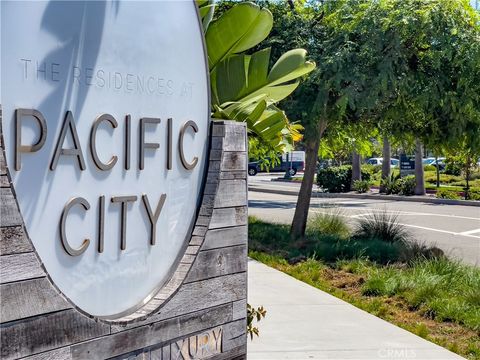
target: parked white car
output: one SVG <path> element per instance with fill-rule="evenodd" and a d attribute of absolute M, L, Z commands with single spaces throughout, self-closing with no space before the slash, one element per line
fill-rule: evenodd
<path fill-rule="evenodd" d="M 367 160 L 367 164 L 374 165 L 382 165 L 383 163 L 383 158 L 371 158 Z M 390 163 L 391 161 L 391 167 L 398 167 L 399 165 L 399 160 L 394 158 L 391 158 Z"/>

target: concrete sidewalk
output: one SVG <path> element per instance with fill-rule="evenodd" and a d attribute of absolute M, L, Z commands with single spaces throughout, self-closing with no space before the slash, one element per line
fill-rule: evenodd
<path fill-rule="evenodd" d="M 306 359 L 369 359 L 412 359 L 419 360 L 423 359 L 446 360 L 463 358 L 381 319 L 367 313 L 339 299 L 253 260 L 249 260 L 248 271 L 248 302 L 254 306 L 264 305 L 268 316 L 259 323 L 260 335 L 248 344 L 248 359 L 274 360 L 287 359 L 301 360 Z"/>

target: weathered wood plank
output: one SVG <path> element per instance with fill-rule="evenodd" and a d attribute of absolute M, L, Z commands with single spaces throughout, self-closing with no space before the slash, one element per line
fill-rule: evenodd
<path fill-rule="evenodd" d="M 212 172 L 218 172 L 220 170 L 221 162 L 222 161 L 214 160 L 210 160 L 209 163 L 208 169 L 209 173 Z"/>
<path fill-rule="evenodd" d="M 15 226 L 13 227 L 8 227 L 0 228 L 0 255 L 7 255 L 12 254 L 29 252 L 33 251 L 33 247 L 26 234 L 22 226 Z"/>
<path fill-rule="evenodd" d="M 240 346 L 233 348 L 228 351 L 225 351 L 222 353 L 209 358 L 207 359 L 210 360 L 244 360 L 248 358 L 246 357 L 247 351 L 247 347 L 246 343 Z"/>
<path fill-rule="evenodd" d="M 228 127 L 223 130 L 224 133 L 223 136 L 216 136 L 212 138 L 212 149 L 216 150 L 233 151 L 246 152 L 246 138 L 245 129 L 242 127 L 236 127 L 232 128 Z"/>
<path fill-rule="evenodd" d="M 247 153 L 231 152 L 224 152 L 222 157 L 221 164 L 221 171 L 244 171 L 247 167 Z"/>
<path fill-rule="evenodd" d="M 57 292 L 50 283 L 46 277 L 37 279 L 5 284 L 0 286 L 2 305 L 0 308 L 0 320 L 2 323 L 47 313 L 71 308 L 71 305 L 61 296 Z"/>
<path fill-rule="evenodd" d="M 206 233 L 204 242 L 202 246 L 202 250 L 208 250 L 217 248 L 224 247 L 239 245 L 243 245 L 247 244 L 248 237 L 247 230 L 248 232 L 247 226 L 236 226 L 238 227 L 227 228 L 223 228 L 212 230 L 210 230 Z"/>
<path fill-rule="evenodd" d="M 207 195 L 215 195 L 217 191 L 217 184 L 215 183 L 206 183 L 204 188 L 204 192 L 203 193 Z"/>
<path fill-rule="evenodd" d="M 195 236 L 204 236 L 207 230 L 207 227 L 205 226 L 200 226 L 196 225 L 193 231 L 192 235 Z"/>
<path fill-rule="evenodd" d="M 36 354 L 34 355 L 23 358 L 25 360 L 71 360 L 71 353 L 70 346 L 66 346 L 61 348 Z"/>
<path fill-rule="evenodd" d="M 243 299 L 233 302 L 232 307 L 233 316 L 233 320 L 238 320 L 244 318 L 246 318 L 247 314 L 247 299 Z"/>
<path fill-rule="evenodd" d="M 225 126 L 223 123 L 214 121 L 212 128 L 212 137 L 223 137 L 225 134 Z"/>
<path fill-rule="evenodd" d="M 72 346 L 72 355 L 73 359 L 103 359 L 127 353 L 135 350 L 169 341 L 171 339 L 185 337 L 191 334 L 226 323 L 231 321 L 231 306 L 228 304 L 214 308 L 206 309 L 193 313 L 155 323 L 148 326 L 143 326 L 126 331 L 117 333 L 110 336 L 93 340 Z"/>
<path fill-rule="evenodd" d="M 237 273 L 239 274 L 230 275 L 197 282 L 183 285 L 174 297 L 161 308 L 159 312 L 149 317 L 145 320 L 132 323 L 125 325 L 112 325 L 112 332 L 117 332 L 174 317 L 187 313 L 200 310 L 205 308 L 228 303 L 246 298 L 246 288 L 247 280 L 246 273 Z"/>
<path fill-rule="evenodd" d="M 211 160 L 221 160 L 223 151 L 221 150 L 217 150 L 212 148 L 210 151 L 209 158 Z"/>
<path fill-rule="evenodd" d="M 199 246 L 203 243 L 204 239 L 204 237 L 198 236 L 192 236 L 192 237 L 189 243 L 190 246 Z"/>
<path fill-rule="evenodd" d="M 10 188 L 0 188 L 0 227 L 22 225 L 22 219 L 12 192 Z"/>
<path fill-rule="evenodd" d="M 225 129 L 225 133 L 223 143 L 223 151 L 227 151 L 244 152 L 247 150 L 246 145 L 246 131 L 245 126 L 227 126 Z"/>
<path fill-rule="evenodd" d="M 192 267 L 185 280 L 185 283 L 193 282 L 219 276 L 247 271 L 247 249 L 246 245 L 239 245 L 241 246 L 236 246 L 203 251 L 199 253 Z"/>
<path fill-rule="evenodd" d="M 45 276 L 45 274 L 41 266 L 34 253 L 28 253 L 0 256 L 0 284 L 17 281 L 25 280 Z"/>
<path fill-rule="evenodd" d="M 247 209 L 245 205 L 241 207 L 227 208 L 214 209 L 212 215 L 211 221 L 210 222 L 209 229 L 213 229 L 227 227 L 239 226 L 247 224 Z"/>
<path fill-rule="evenodd" d="M 246 318 L 239 320 L 223 325 L 223 351 L 228 351 L 239 346 L 246 343 L 246 327 L 247 325 Z"/>
<path fill-rule="evenodd" d="M 0 148 L 0 175 L 5 175 L 7 174 L 6 163 L 4 155 L 4 153 Z"/>
<path fill-rule="evenodd" d="M 215 208 L 243 206 L 247 203 L 247 187 L 246 180 L 221 180 L 219 184 L 214 205 Z"/>
<path fill-rule="evenodd" d="M 6 188 L 11 186 L 10 182 L 7 176 L 5 175 L 0 175 L 0 187 L 2 188 Z"/>
<path fill-rule="evenodd" d="M 241 170 L 243 171 L 235 171 L 221 172 L 220 175 L 220 179 L 246 179 L 247 177 L 247 171 L 245 170 Z"/>
<path fill-rule="evenodd" d="M 86 340 L 108 334 L 110 331 L 110 326 L 95 321 L 79 313 L 76 309 L 67 310 L 17 321 L 2 324 L 0 330 L 2 341 L 1 352 L 0 352 L 2 359 L 11 359 L 34 354 L 61 347 L 70 344 Z"/>

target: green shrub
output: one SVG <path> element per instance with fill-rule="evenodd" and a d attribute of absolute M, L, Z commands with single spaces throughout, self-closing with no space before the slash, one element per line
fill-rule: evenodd
<path fill-rule="evenodd" d="M 438 191 L 437 189 L 436 196 L 437 198 L 448 199 L 461 199 L 461 197 L 457 192 L 449 190 L 443 189 L 439 189 Z"/>
<path fill-rule="evenodd" d="M 465 199 L 470 200 L 480 200 L 480 191 L 478 190 L 474 190 L 470 189 L 468 190 L 464 189 L 464 190 L 466 194 Z"/>
<path fill-rule="evenodd" d="M 445 174 L 457 176 L 460 176 L 462 171 L 462 167 L 460 163 L 451 159 L 447 159 L 446 161 L 446 165 L 444 170 Z"/>
<path fill-rule="evenodd" d="M 405 177 L 398 180 L 399 184 L 398 185 L 399 190 L 400 188 L 399 194 L 403 195 L 408 196 L 414 195 L 415 193 L 416 180 L 414 175 L 409 175 Z"/>
<path fill-rule="evenodd" d="M 352 174 L 352 169 L 350 165 L 345 165 L 336 167 L 332 166 L 324 169 L 320 169 L 317 174 L 317 185 L 325 189 L 329 192 L 334 193 L 348 192 L 351 190 Z M 371 176 L 369 172 L 362 170 L 361 175 L 363 180 L 369 181 Z"/>
<path fill-rule="evenodd" d="M 480 180 L 480 171 L 475 171 L 477 172 L 473 172 L 470 176 L 470 180 Z"/>
<path fill-rule="evenodd" d="M 398 180 L 400 179 L 400 173 L 396 174 L 392 172 L 389 177 L 386 178 L 381 180 L 381 185 L 385 188 L 385 192 L 387 195 L 394 194 L 398 194 L 400 191 Z"/>
<path fill-rule="evenodd" d="M 370 182 L 366 180 L 355 180 L 353 183 L 353 190 L 354 190 L 359 193 L 365 193 L 369 191 L 370 189 Z"/>
<path fill-rule="evenodd" d="M 324 235 L 330 235 L 337 236 L 341 238 L 345 238 L 349 236 L 350 230 L 345 220 L 343 213 L 339 210 L 335 210 L 328 213 L 323 213 L 317 214 L 311 219 L 309 221 L 307 225 L 307 237 L 314 237 L 319 234 Z"/>
<path fill-rule="evenodd" d="M 382 165 L 363 164 L 361 166 L 362 172 L 364 172 L 368 173 L 372 176 L 378 174 L 380 174 L 382 169 Z"/>
<path fill-rule="evenodd" d="M 436 167 L 432 165 L 427 165 L 425 166 L 424 167 L 424 171 L 435 171 L 436 173 Z"/>

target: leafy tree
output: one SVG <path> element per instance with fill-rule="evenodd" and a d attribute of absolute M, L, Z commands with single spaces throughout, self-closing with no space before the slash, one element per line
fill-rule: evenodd
<path fill-rule="evenodd" d="M 395 46 L 399 49 L 399 56 L 400 71 L 395 74 L 398 79 L 395 89 L 396 99 L 395 104 L 390 107 L 390 114 L 395 114 L 394 118 L 399 119 L 390 129 L 395 135 L 413 134 L 417 137 L 416 148 L 417 194 L 424 194 L 423 169 L 421 162 L 421 153 L 422 143 L 434 148 L 441 144 L 451 149 L 461 145 L 467 128 L 471 137 L 478 137 L 479 91 L 478 77 L 480 53 L 479 48 L 480 35 L 478 14 L 470 7 L 467 1 L 431 0 L 387 0 L 379 2 L 379 6 L 384 8 L 389 12 L 383 23 L 385 33 L 396 34 Z"/>
<path fill-rule="evenodd" d="M 315 3 L 295 2 L 293 8 L 284 3 L 271 3 L 268 7 L 279 21 L 274 25 L 270 37 L 265 41 L 272 46 L 272 52 L 282 51 L 284 47 L 304 47 L 317 64 L 317 68 L 294 94 L 283 103 L 283 107 L 290 119 L 299 121 L 306 128 L 303 142 L 306 152 L 306 166 L 291 230 L 292 239 L 304 236 L 321 137 L 326 129 L 347 127 L 354 123 L 359 128 L 372 129 L 378 117 L 378 104 L 389 100 L 389 90 L 394 79 L 391 68 L 395 66 L 395 56 L 390 56 L 397 50 L 388 48 L 388 40 L 374 22 L 379 18 L 378 8 L 372 6 L 372 1 L 351 1 L 341 0 L 333 2 Z"/>

